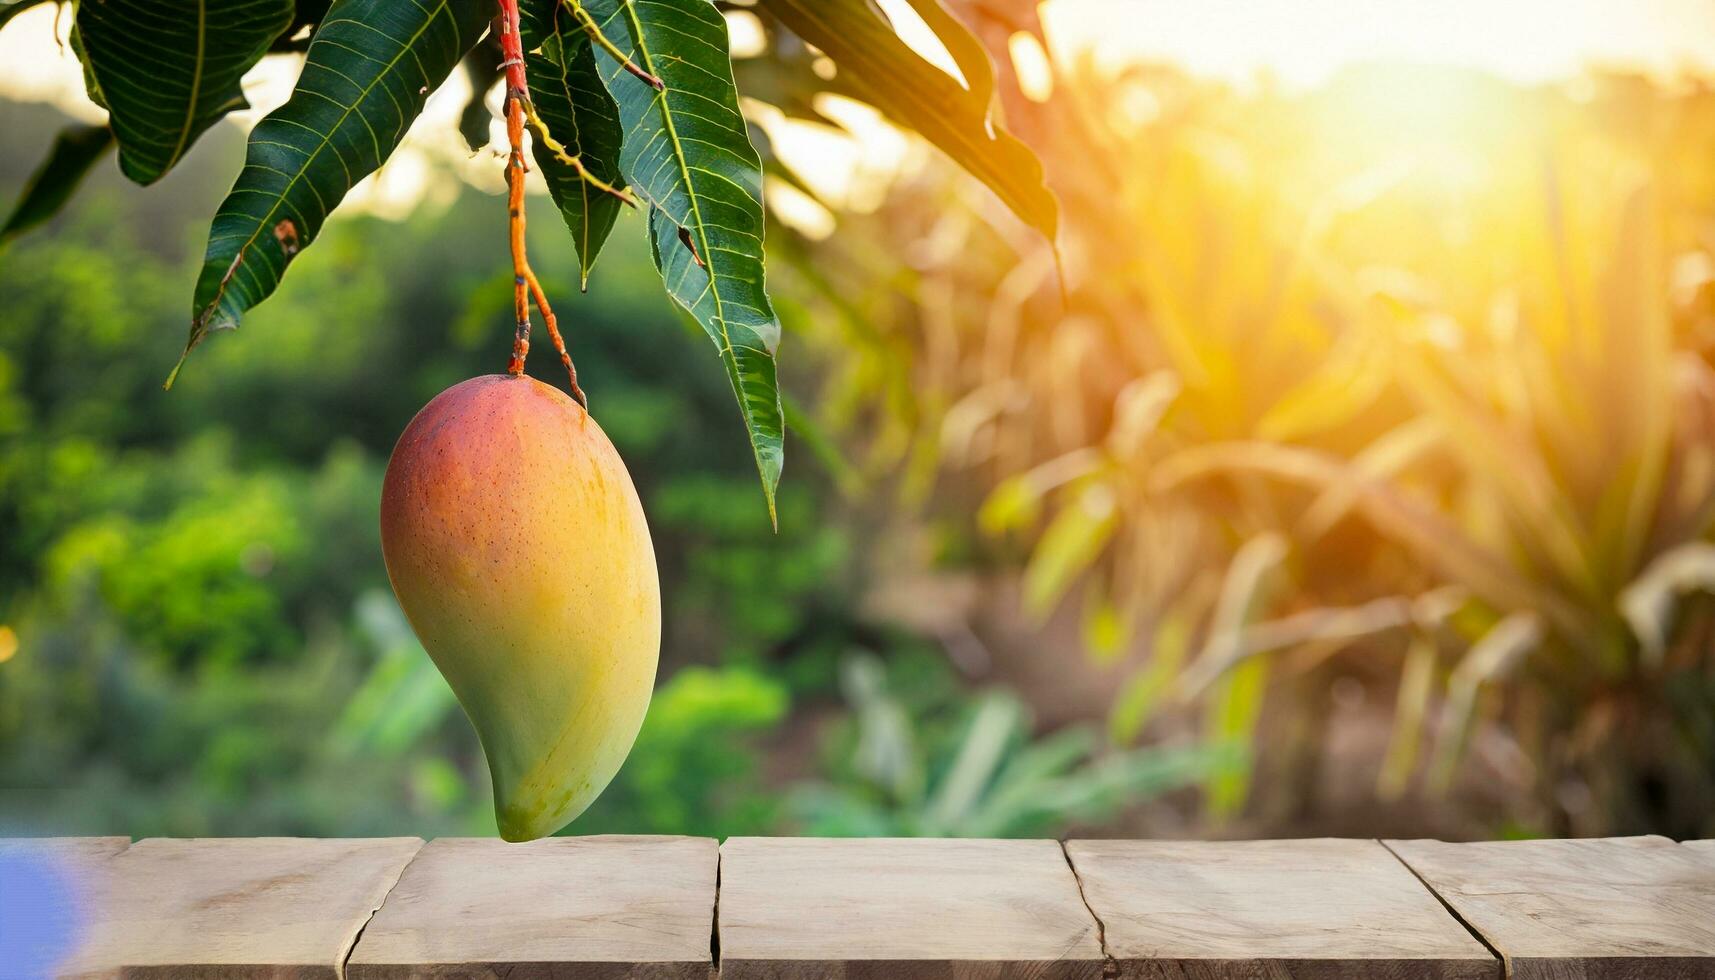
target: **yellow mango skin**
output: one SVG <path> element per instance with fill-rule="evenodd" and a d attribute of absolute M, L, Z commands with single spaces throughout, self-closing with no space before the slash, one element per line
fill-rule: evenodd
<path fill-rule="evenodd" d="M 501 837 L 519 842 L 549 835 L 582 813 L 616 774 L 635 740 L 649 701 L 658 664 L 661 627 L 659 581 L 648 526 L 627 469 L 601 429 L 576 402 L 556 388 L 526 377 L 491 375 L 465 381 L 436 396 L 409 424 L 393 451 L 385 477 L 381 510 L 382 547 L 391 584 L 415 632 L 459 699 L 479 735 L 491 772 Z"/>

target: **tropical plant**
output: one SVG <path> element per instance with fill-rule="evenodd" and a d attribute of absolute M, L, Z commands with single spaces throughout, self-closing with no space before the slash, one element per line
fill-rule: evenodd
<path fill-rule="evenodd" d="M 461 64 L 479 86 L 461 127 L 469 135 L 483 132 L 482 100 L 497 77 L 504 88 L 516 332 L 510 370 L 520 372 L 529 348 L 531 302 L 541 314 L 576 398 L 584 397 L 543 286 L 526 253 L 524 231 L 525 132 L 532 131 L 532 158 L 573 236 L 585 284 L 622 206 L 647 209 L 652 258 L 668 293 L 712 338 L 738 401 L 771 516 L 783 459 L 784 421 L 774 359 L 780 331 L 764 278 L 762 161 L 749 140 L 730 61 L 727 20 L 711 0 L 436 0 L 403 4 L 385 0 L 203 0 L 191 7 L 154 0 L 73 1 L 70 43 L 83 65 L 88 97 L 109 113 L 106 127 L 75 127 L 62 134 L 2 230 L 6 240 L 47 219 L 108 146 L 116 146 L 122 172 L 135 183 L 149 185 L 170 171 L 209 128 L 246 103 L 239 81 L 265 56 L 303 57 L 293 96 L 253 128 L 244 166 L 212 222 L 205 258 L 194 287 L 185 357 L 213 331 L 231 329 L 278 288 L 291 262 L 317 240 L 328 217 L 355 185 L 387 162 L 435 89 Z M 975 38 L 933 0 L 912 1 L 977 85 L 960 87 L 899 40 L 885 16 L 862 1 L 768 0 L 760 6 L 793 47 L 812 43 L 835 62 L 843 84 L 942 146 L 1048 237 L 1055 233 L 1056 210 L 1033 156 L 993 118 L 990 68 Z M 12 0 L 0 23 L 37 4 L 58 0 Z"/>
<path fill-rule="evenodd" d="M 1021 603 L 1041 619 L 1070 604 L 1095 669 L 1121 671 L 1109 718 L 1112 739 L 1129 745 L 1175 707 L 1220 742 L 1254 745 L 1267 700 L 1293 701 L 1292 733 L 1266 747 L 1287 793 L 1309 793 L 1336 672 L 1373 677 L 1396 702 L 1392 740 L 1375 761 L 1378 797 L 1448 790 L 1503 752 L 1529 761 L 1509 771 L 1532 801 L 1511 811 L 1517 826 L 1547 832 L 1705 832 L 1715 790 L 1715 675 L 1709 635 L 1710 272 L 1715 213 L 1708 153 L 1715 95 L 1705 81 L 1665 88 L 1618 75 L 1529 89 L 1454 70 L 1355 69 L 1318 92 L 1233 92 L 1163 68 L 1066 63 L 1026 88 L 1006 69 L 997 88 L 1009 125 L 1040 152 L 1061 203 L 1065 285 L 1057 289 L 1054 257 L 952 173 L 907 173 L 878 214 L 841 213 L 839 235 L 795 249 L 786 272 L 837 358 L 823 417 L 881 471 L 905 463 L 910 494 L 940 478 L 943 500 L 981 500 L 969 525 L 989 539 L 988 561 L 1019 566 Z M 997 55 L 1046 41 L 1031 4 L 975 0 L 955 6 Z M 1208 803 L 1218 816 L 1246 806 L 1250 775 L 1230 770 L 1210 777 Z M 852 288 L 902 251 L 914 260 L 887 297 Z"/>
<path fill-rule="evenodd" d="M 1075 825 L 1111 821 L 1123 808 L 1233 768 L 1238 756 L 1229 750 L 1194 746 L 1104 750 L 1099 734 L 1090 726 L 1071 726 L 1040 737 L 1032 735 L 1028 709 L 1016 695 L 996 689 L 967 696 L 916 677 L 914 697 L 894 692 L 884 662 L 871 655 L 852 655 L 841 664 L 842 687 L 852 715 L 834 735 L 833 782 L 799 786 L 789 804 L 806 833 L 837 836 L 940 836 L 1013 837 L 1039 835 Z"/>

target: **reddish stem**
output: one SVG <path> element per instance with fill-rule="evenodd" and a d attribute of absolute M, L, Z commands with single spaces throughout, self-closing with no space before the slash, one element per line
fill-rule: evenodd
<path fill-rule="evenodd" d="M 506 82 L 506 122 L 510 149 L 507 168 L 510 245 L 514 272 L 514 306 L 516 329 L 508 372 L 514 375 L 522 374 L 528 353 L 530 329 L 529 308 L 532 297 L 542 314 L 550 337 L 567 371 L 572 396 L 587 409 L 587 398 L 578 383 L 576 371 L 557 326 L 557 322 L 543 290 L 528 261 L 525 234 L 526 227 L 524 183 L 528 170 L 523 149 L 528 91 L 521 40 L 518 0 L 498 0 L 501 13 L 498 19 Z"/>

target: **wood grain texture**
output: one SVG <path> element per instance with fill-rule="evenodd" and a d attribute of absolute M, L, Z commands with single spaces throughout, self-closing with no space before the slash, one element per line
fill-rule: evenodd
<path fill-rule="evenodd" d="M 1118 961 L 1122 977 L 1178 980 L 1499 980 L 1500 964 L 1397 859 L 1376 841 L 1324 839 L 1250 842 L 1071 841 L 1065 846 L 1091 909 L 1102 922 L 1107 950 Z"/>
<path fill-rule="evenodd" d="M 1387 841 L 1388 846 L 1413 868 L 1463 920 L 1504 956 L 1516 980 L 1709 980 L 1715 977 L 1715 865 L 1700 859 L 1695 852 L 1658 836 L 1588 840 L 1548 840 L 1451 844 L 1433 841 Z"/>
<path fill-rule="evenodd" d="M 130 837 L 35 837 L 31 838 L 0 838 L 0 855 L 27 854 L 85 862 L 100 862 L 125 850 L 131 843 Z"/>
<path fill-rule="evenodd" d="M 586 837 L 544 839 L 516 845 L 493 839 L 441 839 L 424 846 L 363 934 L 346 968 L 350 980 L 405 980 L 409 978 L 510 978 L 514 980 L 707 980 L 711 970 L 718 845 L 713 839 L 680 837 Z"/>
<path fill-rule="evenodd" d="M 1079 895 L 1076 882 L 1056 841 L 1032 840 L 732 838 L 722 845 L 720 902 L 718 912 L 722 980 L 988 980 L 992 978 L 1099 980 L 1104 963 L 1095 925 Z"/>
<path fill-rule="evenodd" d="M 61 970 L 61 977 L 136 980 L 242 980 L 324 980 L 337 977 L 355 939 L 422 843 L 418 838 L 344 839 L 245 838 L 241 839 L 156 839 L 139 841 L 106 862 L 108 902 L 84 945 Z"/>
<path fill-rule="evenodd" d="M 1715 861 L 1715 839 L 1684 841 L 1684 846 L 1690 848 L 1696 853 L 1709 858 Z"/>

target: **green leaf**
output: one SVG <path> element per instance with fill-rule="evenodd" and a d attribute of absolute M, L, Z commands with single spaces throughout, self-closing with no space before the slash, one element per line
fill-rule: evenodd
<path fill-rule="evenodd" d="M 292 257 L 311 244 L 329 214 L 357 182 L 377 168 L 396 147 L 428 98 L 482 33 L 492 12 L 484 0 L 337 0 L 315 34 L 294 93 L 286 104 L 265 118 L 251 132 L 246 162 L 234 187 L 216 213 L 193 304 L 193 320 L 184 356 L 212 330 L 236 328 L 243 314 L 275 291 Z"/>
<path fill-rule="evenodd" d="M 473 90 L 460 114 L 458 126 L 461 135 L 472 153 L 480 151 L 490 143 L 490 128 L 495 116 L 486 103 L 486 95 L 503 73 L 501 63 L 503 56 L 491 35 L 489 40 L 472 48 L 460 63 Z"/>
<path fill-rule="evenodd" d="M 104 98 L 118 145 L 121 171 L 137 184 L 151 184 L 173 167 L 201 133 L 230 111 L 248 106 L 240 87 L 240 78 L 293 23 L 293 0 L 100 0 L 78 4 L 75 22 L 85 64 Z"/>
<path fill-rule="evenodd" d="M 1252 660 L 1242 664 L 1223 677 L 1213 692 L 1203 720 L 1205 739 L 1212 746 L 1224 747 L 1234 754 L 1239 763 L 1204 776 L 1204 788 L 1209 812 L 1219 822 L 1241 811 L 1248 797 L 1253 769 L 1254 743 L 1266 694 L 1269 663 L 1264 660 Z"/>
<path fill-rule="evenodd" d="M 0 228 L 0 245 L 4 245 L 25 232 L 46 222 L 63 207 L 85 175 L 112 145 L 112 133 L 106 126 L 74 125 L 61 130 L 42 164 L 31 176 L 11 214 Z"/>
<path fill-rule="evenodd" d="M 1028 614 L 1040 620 L 1045 619 L 1073 583 L 1099 558 L 1118 528 L 1119 517 L 1112 491 L 1104 484 L 1095 484 L 1082 491 L 1076 499 L 1057 513 L 1037 542 L 1025 571 L 1023 585 L 1023 606 Z"/>
<path fill-rule="evenodd" d="M 992 67 L 976 74 L 970 91 L 908 47 L 868 0 L 760 0 L 760 5 L 796 35 L 831 57 L 839 71 L 835 86 L 870 104 L 897 122 L 915 130 L 992 189 L 1012 211 L 1053 243 L 1057 233 L 1058 203 L 1043 183 L 1043 167 L 1032 151 L 1004 129 L 991 115 Z M 954 17 L 945 15 L 924 17 L 968 76 L 979 44 Z M 921 14 L 928 4 L 913 0 Z"/>
<path fill-rule="evenodd" d="M 617 105 L 625 134 L 619 167 L 636 193 L 652 206 L 650 225 L 655 260 L 669 294 L 695 317 L 717 345 L 738 399 L 761 477 L 771 520 L 775 519 L 774 494 L 783 462 L 783 416 L 773 359 L 781 331 L 765 291 L 760 160 L 747 135 L 732 78 L 724 17 L 706 0 L 587 0 L 586 5 L 606 36 L 635 64 L 663 81 L 665 89 L 659 92 L 629 73 L 605 49 L 596 52 L 603 80 Z"/>
<path fill-rule="evenodd" d="M 597 178 L 613 186 L 623 186 L 619 165 L 623 133 L 617 109 L 603 84 L 591 42 L 566 0 L 529 0 L 521 5 L 521 31 L 531 101 L 551 134 Z M 618 198 L 595 187 L 538 139 L 533 142 L 533 156 L 572 235 L 580 262 L 581 280 L 584 284 L 621 208 Z"/>

